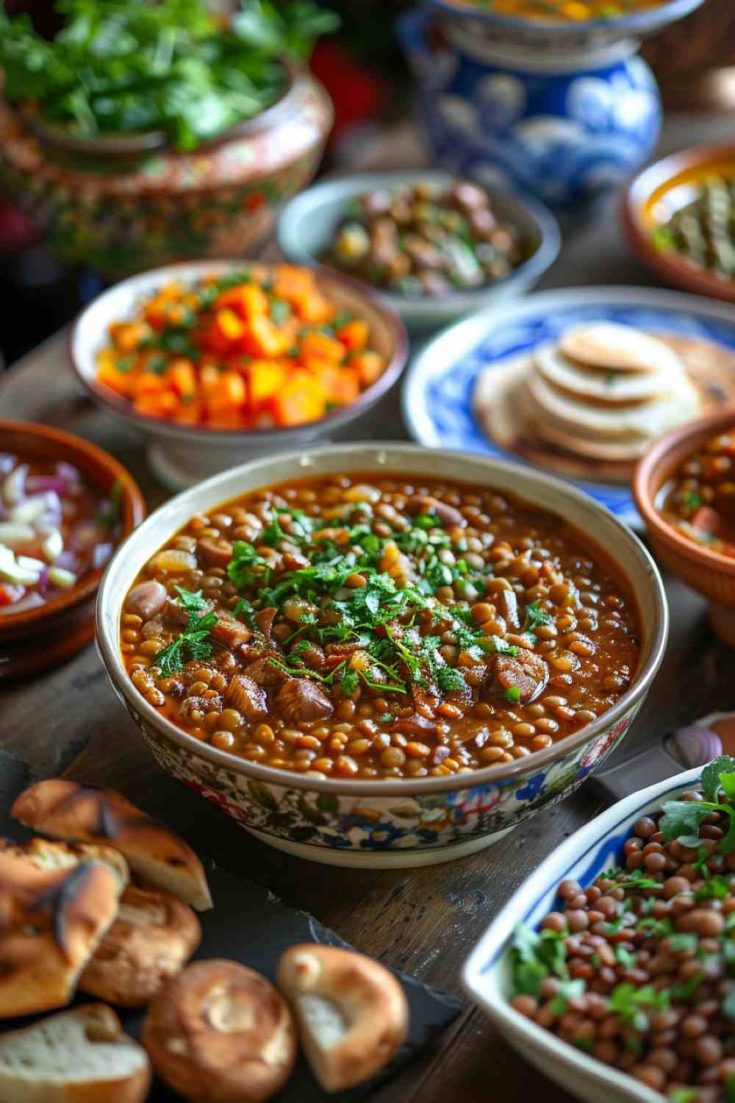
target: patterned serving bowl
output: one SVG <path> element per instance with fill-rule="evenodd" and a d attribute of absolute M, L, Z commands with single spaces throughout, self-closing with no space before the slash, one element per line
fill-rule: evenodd
<path fill-rule="evenodd" d="M 661 579 L 653 560 L 635 536 L 588 496 L 553 478 L 522 467 L 472 455 L 400 444 L 335 446 L 263 459 L 219 475 L 172 499 L 149 518 L 115 555 L 101 586 L 97 610 L 97 637 L 100 654 L 115 690 L 138 725 L 157 762 L 168 773 L 188 785 L 260 839 L 292 854 L 329 864 L 359 867 L 419 866 L 461 857 L 487 846 L 528 817 L 569 795 L 620 744 L 645 698 L 663 657 L 668 631 L 668 609 Z M 203 743 L 181 730 L 144 700 L 128 679 L 119 647 L 120 616 L 126 593 L 150 556 L 193 516 L 256 488 L 298 477 L 381 470 L 467 481 L 514 494 L 556 515 L 590 536 L 623 575 L 637 604 L 642 627 L 642 656 L 633 683 L 613 708 L 593 723 L 547 749 L 510 763 L 461 775 L 410 780 L 358 781 L 313 778 L 249 762 Z"/>
<path fill-rule="evenodd" d="M 675 799 L 700 781 L 701 766 L 640 790 L 619 802 L 580 829 L 553 852 L 510 898 L 472 952 L 463 969 L 463 983 L 468 994 L 484 1010 L 498 1030 L 521 1055 L 551 1079 L 585 1103 L 661 1103 L 664 1096 L 618 1069 L 606 1065 L 581 1049 L 565 1041 L 523 1016 L 511 1006 L 511 948 L 514 929 L 520 922 L 535 929 L 556 902 L 558 885 L 565 879 L 574 879 L 584 886 L 591 884 L 605 869 L 621 864 L 624 843 L 637 819 L 661 809 L 662 801 Z"/>
<path fill-rule="evenodd" d="M 294 69 L 283 97 L 255 118 L 233 128 L 216 141 L 187 154 L 173 152 L 152 132 L 148 149 L 144 138 L 103 138 L 80 145 L 0 103 L 0 181 L 43 234 L 48 245 L 64 262 L 86 265 L 114 277 L 189 257 L 233 256 L 251 249 L 271 231 L 280 204 L 310 182 L 317 168 L 333 118 L 332 104 L 323 88 L 305 69 Z"/>

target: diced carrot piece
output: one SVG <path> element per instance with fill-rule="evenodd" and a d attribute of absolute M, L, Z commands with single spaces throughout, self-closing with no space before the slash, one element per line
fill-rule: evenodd
<path fill-rule="evenodd" d="M 261 358 L 278 358 L 287 352 L 290 345 L 290 339 L 280 331 L 278 327 L 266 316 L 256 316 L 250 320 L 239 344 L 240 350 L 250 356 Z"/>
<path fill-rule="evenodd" d="M 269 306 L 268 299 L 264 291 L 256 283 L 238 285 L 221 293 L 215 302 L 215 309 L 219 310 L 225 308 L 230 309 L 242 319 L 248 320 L 258 315 L 267 315 Z"/>
<path fill-rule="evenodd" d="M 299 301 L 313 294 L 315 286 L 314 275 L 310 270 L 288 265 L 277 265 L 274 273 L 273 292 L 276 297 L 291 302 Z"/>
<path fill-rule="evenodd" d="M 297 371 L 286 386 L 280 390 L 273 402 L 274 417 L 276 424 L 283 427 L 296 425 L 315 420 L 323 416 L 326 410 L 326 399 L 323 388 L 317 379 L 305 371 Z"/>
<path fill-rule="evenodd" d="M 248 384 L 248 390 L 249 404 L 254 413 L 258 411 L 271 402 L 281 388 L 285 386 L 288 381 L 288 366 L 281 361 L 254 360 L 247 366 L 246 373 Z"/>
<path fill-rule="evenodd" d="M 376 381 L 382 373 L 385 367 L 385 362 L 383 357 L 379 354 L 370 350 L 366 350 L 352 357 L 348 363 L 357 370 L 362 386 L 366 387 Z"/>
<path fill-rule="evenodd" d="M 293 304 L 301 319 L 304 323 L 318 325 L 329 323 L 336 313 L 336 308 L 319 292 L 315 290 L 311 294 L 293 300 Z"/>
<path fill-rule="evenodd" d="M 169 388 L 163 376 L 153 373 L 144 371 L 135 376 L 131 389 L 137 398 L 146 395 L 160 394 Z"/>
<path fill-rule="evenodd" d="M 326 365 L 319 377 L 325 392 L 328 403 L 339 405 L 348 405 L 354 402 L 359 396 L 361 389 L 359 374 L 352 366 L 342 366 Z"/>
<path fill-rule="evenodd" d="M 221 373 L 215 365 L 207 363 L 201 366 L 199 372 L 199 381 L 201 394 L 206 401 L 213 395 L 216 394 Z"/>
<path fill-rule="evenodd" d="M 348 351 L 353 352 L 362 351 L 366 347 L 369 335 L 369 328 L 367 322 L 362 319 L 353 319 L 338 330 L 336 334 L 337 339 L 343 344 Z"/>
<path fill-rule="evenodd" d="M 201 423 L 202 415 L 201 406 L 195 396 L 194 398 L 180 402 L 175 414 L 175 420 L 179 423 L 189 425 L 196 425 Z"/>
<path fill-rule="evenodd" d="M 166 378 L 171 388 L 182 398 L 192 397 L 196 392 L 196 377 L 193 363 L 188 359 L 181 357 L 171 361 L 166 371 Z"/>
<path fill-rule="evenodd" d="M 217 311 L 212 321 L 205 331 L 202 337 L 202 343 L 204 347 L 213 352 L 225 354 L 234 350 L 246 331 L 245 323 L 233 310 L 226 308 Z"/>
<path fill-rule="evenodd" d="M 144 393 L 136 398 L 134 406 L 139 413 L 154 417 L 172 417 L 179 408 L 179 401 L 176 395 L 171 391 L 164 391 L 160 393 Z"/>
<path fill-rule="evenodd" d="M 110 324 L 109 331 L 113 345 L 121 352 L 127 354 L 136 351 L 142 341 L 150 332 L 148 327 L 141 323 L 131 322 L 119 322 Z"/>
<path fill-rule="evenodd" d="M 300 353 L 303 359 L 314 357 L 333 363 L 341 363 L 345 356 L 346 350 L 344 345 L 335 338 L 318 331 L 308 331 L 302 338 L 300 344 Z"/>
<path fill-rule="evenodd" d="M 114 366 L 110 366 L 103 364 L 98 368 L 97 377 L 97 381 L 104 386 L 121 395 L 127 397 L 131 391 L 132 377 L 130 373 L 117 371 Z"/>
<path fill-rule="evenodd" d="M 246 386 L 244 378 L 240 374 L 233 372 L 223 372 L 220 376 L 217 392 L 210 401 L 210 408 L 221 412 L 232 411 L 237 412 L 246 400 Z"/>

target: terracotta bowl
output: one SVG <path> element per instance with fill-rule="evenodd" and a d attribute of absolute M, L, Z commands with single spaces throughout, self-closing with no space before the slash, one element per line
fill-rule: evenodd
<path fill-rule="evenodd" d="M 709 297 L 735 302 L 735 280 L 723 279 L 688 261 L 672 250 L 661 249 L 652 241 L 656 228 L 667 222 L 670 216 L 693 197 L 692 188 L 706 177 L 714 174 L 735 177 L 735 145 L 712 147 L 696 147 L 673 154 L 647 167 L 632 180 L 623 196 L 622 221 L 629 241 L 636 253 L 651 270 L 669 284 Z"/>
<path fill-rule="evenodd" d="M 94 635 L 94 605 L 103 570 L 89 571 L 67 592 L 36 608 L 0 617 L 0 680 L 21 677 L 64 661 L 92 640 Z M 121 542 L 141 523 L 146 511 L 144 498 L 132 477 L 111 455 L 79 437 L 39 424 L 0 419 L 0 445 L 2 449 L 25 458 L 64 460 L 78 468 L 94 486 L 109 493 L 115 485 L 120 486 Z"/>
<path fill-rule="evenodd" d="M 268 457 L 219 475 L 170 500 L 141 526 L 114 557 L 100 588 L 97 624 L 98 646 L 112 685 L 140 729 L 157 763 L 261 840 L 297 856 L 334 865 L 381 868 L 424 865 L 461 857 L 487 846 L 529 817 L 573 792 L 622 741 L 647 694 L 662 659 L 668 631 L 668 609 L 658 569 L 638 539 L 610 513 L 578 489 L 528 468 L 461 452 L 421 448 L 413 445 L 376 443 L 333 446 Z M 120 617 L 127 592 L 150 557 L 197 513 L 207 512 L 250 490 L 291 479 L 370 471 L 403 473 L 406 477 L 439 476 L 511 492 L 567 521 L 601 547 L 626 581 L 640 612 L 642 651 L 631 686 L 608 712 L 567 738 L 546 749 L 503 765 L 444 777 L 379 781 L 314 778 L 248 761 L 199 740 L 182 730 L 138 693 L 125 670 L 119 645 Z"/>
<path fill-rule="evenodd" d="M 659 563 L 710 601 L 709 612 L 713 628 L 726 644 L 735 647 L 735 560 L 688 539 L 666 522 L 657 509 L 656 502 L 662 488 L 681 463 L 712 437 L 735 426 L 735 408 L 677 428 L 659 439 L 640 461 L 634 474 L 633 491 L 636 505 L 645 523 L 649 541 Z"/>
<path fill-rule="evenodd" d="M 204 478 L 245 461 L 325 438 L 369 410 L 391 387 L 405 367 L 408 351 L 406 332 L 398 316 L 363 285 L 348 277 L 323 268 L 316 272 L 317 285 L 340 307 L 368 321 L 371 345 L 384 356 L 387 365 L 382 375 L 349 406 L 338 407 L 319 420 L 288 428 L 225 430 L 185 425 L 136 413 L 129 401 L 96 382 L 97 353 L 109 343 L 109 323 L 130 317 L 141 299 L 147 298 L 158 288 L 174 280 L 186 284 L 210 275 L 220 275 L 248 267 L 242 259 L 181 264 L 157 269 L 115 285 L 92 302 L 78 318 L 71 333 L 70 353 L 75 372 L 94 400 L 144 433 L 149 446 L 148 459 L 159 480 L 176 490 L 191 486 Z"/>

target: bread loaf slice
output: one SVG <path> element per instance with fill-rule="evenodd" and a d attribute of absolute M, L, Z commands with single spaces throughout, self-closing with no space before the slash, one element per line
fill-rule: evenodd
<path fill-rule="evenodd" d="M 65 779 L 49 779 L 35 784 L 19 795 L 12 808 L 13 816 L 35 831 L 54 838 L 109 845 L 123 854 L 133 871 L 149 884 L 172 894 L 198 910 L 210 908 L 212 903 L 202 863 L 187 843 L 137 807 L 115 790 L 86 787 Z"/>
<path fill-rule="evenodd" d="M 125 1034 L 115 1013 L 104 1005 L 94 1004 L 80 1007 L 46 1018 L 27 1027 L 0 1035 L 0 1099 L 5 1103 L 141 1103 L 146 1098 L 151 1078 L 149 1061 L 143 1048 Z"/>
<path fill-rule="evenodd" d="M 0 942 L 0 1017 L 11 1017 L 62 1007 L 71 1000 L 78 977 L 117 914 L 119 898 L 127 882 L 127 868 L 122 856 L 105 848 L 78 846 L 38 839 L 25 846 L 0 844 L 0 921 L 3 927 Z"/>

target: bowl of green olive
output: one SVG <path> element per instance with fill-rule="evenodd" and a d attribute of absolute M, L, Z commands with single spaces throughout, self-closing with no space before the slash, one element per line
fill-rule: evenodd
<path fill-rule="evenodd" d="M 279 248 L 293 263 L 326 266 L 346 273 L 371 286 L 412 328 L 431 329 L 530 289 L 555 260 L 560 246 L 559 226 L 551 213 L 535 200 L 507 192 L 493 191 L 445 172 L 425 171 L 362 174 L 323 182 L 303 192 L 284 207 L 278 226 Z"/>

